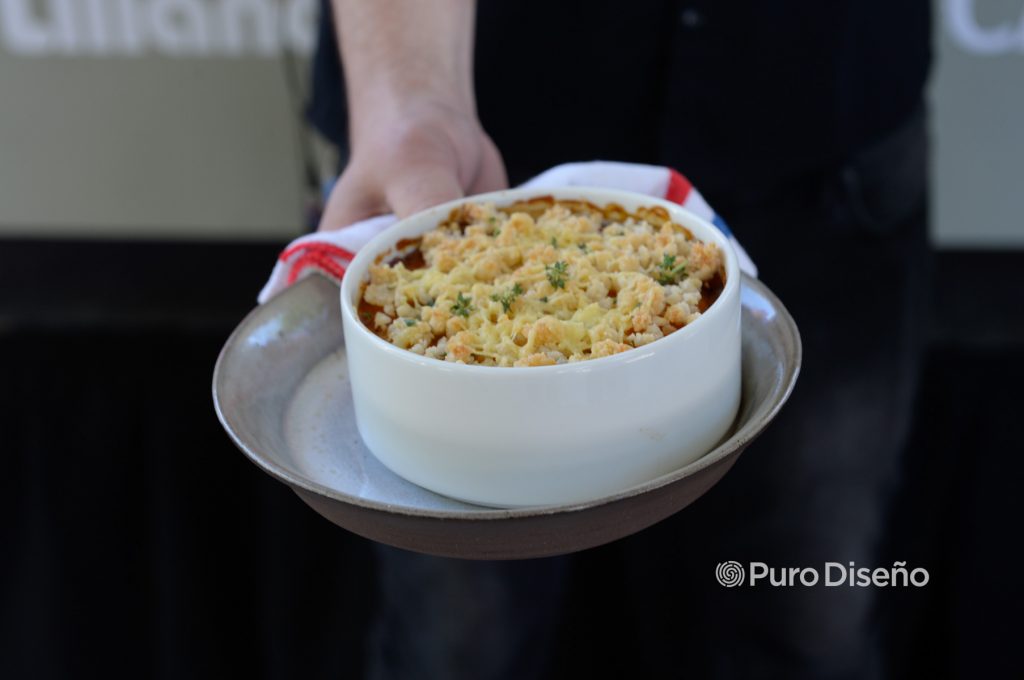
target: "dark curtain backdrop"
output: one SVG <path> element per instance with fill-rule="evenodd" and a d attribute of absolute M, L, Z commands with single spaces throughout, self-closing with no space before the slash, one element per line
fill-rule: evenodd
<path fill-rule="evenodd" d="M 167 678 L 360 678 L 362 649 L 374 613 L 374 571 L 369 543 L 327 523 L 304 506 L 288 489 L 265 476 L 232 447 L 214 417 L 210 394 L 211 370 L 222 342 L 252 302 L 276 247 L 22 243 L 0 245 L 0 504 L 0 678 L 142 677 Z M 891 669 L 900 677 L 1002 677 L 1016 649 L 1016 618 L 1022 601 L 1017 569 L 1022 471 L 1020 436 L 1024 399 L 1024 322 L 1019 310 L 1024 255 L 946 253 L 939 258 L 932 342 L 890 555 L 931 570 L 932 581 L 924 590 L 886 591 L 879 627 L 889 644 Z M 627 676 L 634 647 L 617 578 L 628 539 L 575 557 L 568 614 L 553 675 Z M 76 276 L 81 261 L 105 263 L 92 276 Z M 190 263 L 188 281 L 179 274 L 182 257 Z M 232 272 L 223 271 L 224 255 L 231 251 Z"/>

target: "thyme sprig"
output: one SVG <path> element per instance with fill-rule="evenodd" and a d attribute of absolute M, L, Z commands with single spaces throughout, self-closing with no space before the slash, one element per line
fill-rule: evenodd
<path fill-rule="evenodd" d="M 686 262 L 684 261 L 677 265 L 675 255 L 664 254 L 662 262 L 658 266 L 658 280 L 661 285 L 669 285 L 677 283 L 681 277 L 686 274 Z"/>
<path fill-rule="evenodd" d="M 471 304 L 472 302 L 472 298 L 465 297 L 461 292 L 458 293 L 456 303 L 450 308 L 453 314 L 467 318 L 474 309 Z"/>
<path fill-rule="evenodd" d="M 520 284 L 517 281 L 509 290 L 504 293 L 491 295 L 491 300 L 502 303 L 503 311 L 507 313 L 516 299 L 524 292 Z"/>
<path fill-rule="evenodd" d="M 567 263 L 563 261 L 558 261 L 553 264 L 545 266 L 545 272 L 549 282 L 555 288 L 564 288 L 568 274 Z"/>

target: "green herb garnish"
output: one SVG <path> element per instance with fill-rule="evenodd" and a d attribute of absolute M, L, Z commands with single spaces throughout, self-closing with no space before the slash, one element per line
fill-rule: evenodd
<path fill-rule="evenodd" d="M 557 241 L 555 237 L 551 237 L 551 244 L 553 248 L 557 249 L 558 245 Z"/>
<path fill-rule="evenodd" d="M 516 298 L 522 294 L 523 290 L 519 283 L 517 281 L 510 290 L 502 294 L 495 294 L 491 295 L 491 300 L 502 303 L 503 311 L 507 313 L 510 309 Z"/>
<path fill-rule="evenodd" d="M 546 296 L 542 297 L 541 296 L 540 301 L 543 303 L 548 303 L 548 297 Z"/>
<path fill-rule="evenodd" d="M 564 288 L 567 274 L 567 264 L 563 261 L 558 261 L 551 265 L 545 265 L 546 276 L 553 287 L 558 288 Z"/>
<path fill-rule="evenodd" d="M 680 277 L 686 274 L 686 263 L 685 261 L 677 265 L 675 255 L 664 254 L 662 262 L 658 266 L 658 281 L 663 285 L 668 285 L 677 283 Z"/>
<path fill-rule="evenodd" d="M 451 307 L 451 311 L 456 315 L 467 318 L 473 309 L 471 305 L 472 299 L 466 297 L 460 292 L 458 294 L 456 303 Z"/>
<path fill-rule="evenodd" d="M 416 325 L 417 321 L 416 319 L 409 318 L 404 320 L 407 327 L 411 327 L 415 325 Z"/>
<path fill-rule="evenodd" d="M 585 254 L 589 252 L 587 245 L 584 243 L 578 243 L 578 248 Z"/>

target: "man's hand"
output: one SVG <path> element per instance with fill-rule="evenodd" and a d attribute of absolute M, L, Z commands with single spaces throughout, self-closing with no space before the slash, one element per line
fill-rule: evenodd
<path fill-rule="evenodd" d="M 390 118 L 381 120 L 355 144 L 354 152 L 344 172 L 331 193 L 319 226 L 320 230 L 337 229 L 374 215 L 393 212 L 402 217 L 432 206 L 469 194 L 501 189 L 508 186 L 500 154 L 475 117 L 448 106 L 423 101 L 416 104 L 415 109 L 393 113 Z"/>
<path fill-rule="evenodd" d="M 346 77 L 350 117 L 351 158 L 331 195 L 320 223 L 319 230 L 338 229 L 366 217 L 389 212 L 403 216 L 464 195 L 505 188 L 507 183 L 503 162 L 497 148 L 483 130 L 476 116 L 471 72 L 474 6 L 472 0 L 334 0 L 333 4 Z"/>

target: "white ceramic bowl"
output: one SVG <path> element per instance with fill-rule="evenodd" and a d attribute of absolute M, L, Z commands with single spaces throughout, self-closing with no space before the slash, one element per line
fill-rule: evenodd
<path fill-rule="evenodd" d="M 383 464 L 402 477 L 437 493 L 483 505 L 518 506 L 583 502 L 629 488 L 683 466 L 709 451 L 723 436 L 734 419 L 740 399 L 740 272 L 734 250 L 719 230 L 675 204 L 628 192 L 576 187 L 557 190 L 516 189 L 470 197 L 432 208 L 400 221 L 367 244 L 349 266 L 341 288 L 342 318 L 357 426 L 366 445 Z M 615 202 L 631 213 L 641 206 L 661 206 L 700 240 L 715 242 L 725 255 L 726 284 L 716 302 L 695 322 L 653 343 L 604 358 L 553 366 L 515 368 L 462 365 L 424 357 L 394 346 L 372 333 L 359 319 L 356 310 L 361 287 L 375 258 L 400 241 L 434 229 L 459 203 L 488 201 L 501 204 L 547 194 L 559 199 L 584 199 L 601 206 Z"/>

